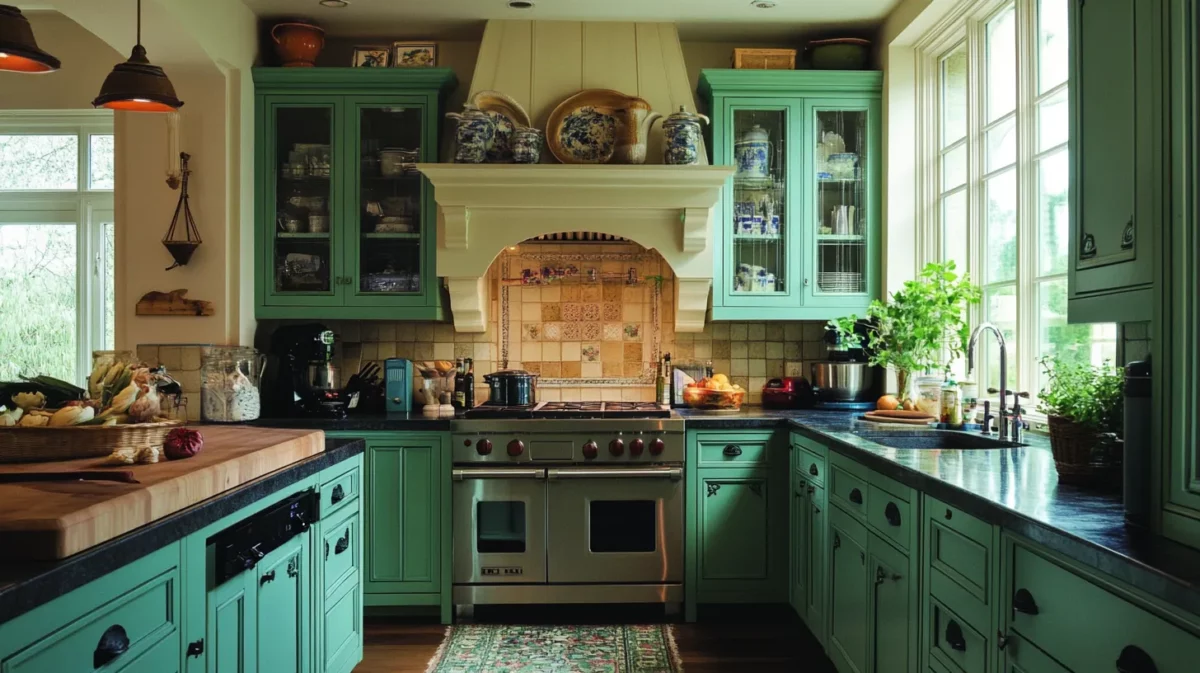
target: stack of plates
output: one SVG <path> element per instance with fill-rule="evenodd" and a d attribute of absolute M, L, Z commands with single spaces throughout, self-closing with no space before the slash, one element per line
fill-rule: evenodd
<path fill-rule="evenodd" d="M 863 274 L 859 272 L 818 272 L 817 279 L 820 290 L 826 292 L 863 292 Z"/>

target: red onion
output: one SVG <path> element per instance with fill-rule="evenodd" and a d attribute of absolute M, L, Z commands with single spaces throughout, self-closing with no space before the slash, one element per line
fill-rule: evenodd
<path fill-rule="evenodd" d="M 203 437 L 199 431 L 183 427 L 173 429 L 168 433 L 163 446 L 166 456 L 172 460 L 182 459 L 191 457 L 199 453 L 203 445 Z"/>

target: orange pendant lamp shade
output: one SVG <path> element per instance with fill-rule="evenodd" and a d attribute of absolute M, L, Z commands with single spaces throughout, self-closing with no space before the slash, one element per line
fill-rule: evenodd
<path fill-rule="evenodd" d="M 0 71 L 28 73 L 46 73 L 58 70 L 61 64 L 58 59 L 38 48 L 29 22 L 17 8 L 9 5 L 0 5 Z"/>
<path fill-rule="evenodd" d="M 106 78 L 99 94 L 92 102 L 93 106 L 116 110 L 147 112 L 171 112 L 183 106 L 183 102 L 177 98 L 172 84 L 161 67 L 151 64 L 147 58 L 145 49 L 140 42 L 141 14 L 141 2 L 138 0 L 137 43 L 127 61 L 116 65 Z"/>

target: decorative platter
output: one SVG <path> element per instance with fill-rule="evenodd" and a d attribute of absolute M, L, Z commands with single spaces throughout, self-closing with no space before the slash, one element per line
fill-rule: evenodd
<path fill-rule="evenodd" d="M 498 91 L 486 90 L 478 92 L 472 96 L 470 104 L 488 114 L 495 124 L 496 130 L 493 142 L 487 153 L 487 163 L 511 163 L 513 159 L 511 148 L 511 137 L 515 128 L 531 126 L 529 116 L 520 104 L 512 98 Z"/>
<path fill-rule="evenodd" d="M 617 121 L 612 112 L 626 106 L 631 98 L 627 95 L 610 89 L 591 89 L 582 91 L 567 98 L 552 111 L 547 122 L 546 143 L 553 156 L 565 164 L 600 164 L 610 162 L 616 148 L 617 132 Z"/>

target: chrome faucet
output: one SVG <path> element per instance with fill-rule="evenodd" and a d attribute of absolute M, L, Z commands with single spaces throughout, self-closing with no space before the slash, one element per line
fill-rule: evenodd
<path fill-rule="evenodd" d="M 989 330 L 995 334 L 1000 349 L 1000 397 L 997 423 L 1000 440 L 1007 440 L 1009 435 L 1007 403 L 1008 390 L 1007 385 L 1007 355 L 1005 339 L 1000 329 L 990 323 L 985 322 L 977 326 L 971 333 L 967 347 L 967 375 L 970 376 L 974 372 L 978 338 L 981 332 Z M 985 418 L 984 432 L 990 432 Z"/>

